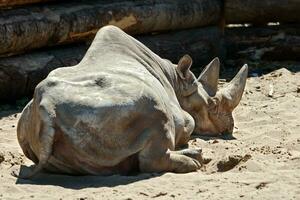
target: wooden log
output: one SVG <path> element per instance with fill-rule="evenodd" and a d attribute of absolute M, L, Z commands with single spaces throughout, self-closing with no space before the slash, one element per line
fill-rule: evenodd
<path fill-rule="evenodd" d="M 78 45 L 74 46 L 70 46 L 62 48 L 49 50 L 45 51 L 39 51 L 17 56 L 14 56 L 0 59 L 0 101 L 11 101 L 21 97 L 32 93 L 36 85 L 47 76 L 50 71 L 59 67 L 69 66 L 77 64 L 85 54 L 87 46 L 83 45 Z"/>
<path fill-rule="evenodd" d="M 283 25 L 279 26 L 250 27 L 227 28 L 225 31 L 226 50 L 227 52 L 226 57 L 227 63 L 233 62 L 229 66 L 236 65 L 240 65 L 247 62 L 247 63 L 252 62 L 256 65 L 263 66 L 259 64 L 263 62 L 290 61 L 300 61 L 300 25 Z"/>
<path fill-rule="evenodd" d="M 225 17 L 227 24 L 239 24 L 243 23 L 260 24 L 265 24 L 269 22 L 299 22 L 300 18 L 300 0 L 225 0 Z"/>
<path fill-rule="evenodd" d="M 47 5 L 33 6 L 9 10 L 1 11 L 0 16 L 0 54 L 10 55 L 32 49 L 60 44 L 71 43 L 93 38 L 98 29 L 105 25 L 116 25 L 131 34 L 136 34 L 183 29 L 207 25 L 216 23 L 219 19 L 220 4 L 220 0 L 191 0 L 187 1 L 177 0 L 163 0 L 115 1 L 117 0 L 109 1 L 97 0 L 91 1 L 87 0 L 82 2 L 73 2 Z"/>
<path fill-rule="evenodd" d="M 0 0 L 0 8 L 10 8 L 8 7 L 23 5 L 36 3 L 40 3 L 52 1 L 53 0 Z"/>
<path fill-rule="evenodd" d="M 198 72 L 216 56 L 222 57 L 226 53 L 222 47 L 222 35 L 221 30 L 217 27 L 208 27 L 204 28 L 192 29 L 180 31 L 176 31 L 169 33 L 153 35 L 143 36 L 137 36 L 136 38 L 144 44 L 154 52 L 159 55 L 163 58 L 167 58 L 174 63 L 177 63 L 181 57 L 185 54 L 189 54 L 193 59 L 193 65 L 192 70 Z"/>
<path fill-rule="evenodd" d="M 48 73 L 52 70 L 59 67 L 75 65 L 82 59 L 89 45 L 67 45 L 69 46 L 57 47 L 54 49 L 38 51 L 21 55 L 4 58 L 0 58 L 0 101 L 11 101 L 26 95 L 31 95 L 36 85 L 47 76 Z M 221 38 L 220 37 L 221 34 L 218 28 L 214 27 L 207 27 L 209 28 L 187 30 L 156 35 L 139 36 L 136 38 L 143 43 L 156 53 L 162 57 L 167 58 L 176 63 L 178 62 L 179 58 L 185 54 L 190 54 L 194 59 L 193 69 L 196 69 L 206 65 L 209 61 L 220 53 L 221 48 L 219 47 Z"/>

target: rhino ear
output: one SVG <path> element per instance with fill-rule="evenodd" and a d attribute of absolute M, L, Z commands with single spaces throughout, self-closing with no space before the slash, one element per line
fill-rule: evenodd
<path fill-rule="evenodd" d="M 246 84 L 246 80 L 248 75 L 248 66 L 245 64 L 240 70 L 237 74 L 225 88 L 222 88 L 222 90 L 220 92 L 225 99 L 226 101 L 227 106 L 232 110 L 238 105 L 242 97 L 244 89 Z"/>
<path fill-rule="evenodd" d="M 218 86 L 218 82 L 220 67 L 220 62 L 218 58 L 216 57 L 206 66 L 200 75 L 198 79 L 198 80 L 203 86 L 210 96 L 214 96 L 216 94 Z"/>
<path fill-rule="evenodd" d="M 192 58 L 188 55 L 184 55 L 179 61 L 177 66 L 176 69 L 177 72 L 181 79 L 186 79 L 190 70 L 190 68 L 192 64 Z"/>

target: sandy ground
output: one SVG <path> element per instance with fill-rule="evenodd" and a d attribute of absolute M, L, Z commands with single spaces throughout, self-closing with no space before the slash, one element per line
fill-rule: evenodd
<path fill-rule="evenodd" d="M 232 138 L 209 138 L 193 137 L 190 142 L 190 146 L 198 146 L 203 148 L 206 165 L 201 171 L 185 174 L 166 173 L 162 174 L 143 174 L 136 176 L 125 176 L 95 177 L 91 176 L 75 177 L 43 173 L 38 175 L 34 180 L 26 180 L 18 179 L 10 175 L 12 169 L 28 170 L 28 166 L 33 164 L 24 157 L 16 139 L 16 125 L 20 114 L 19 110 L 6 110 L 0 112 L 0 199 L 141 199 L 269 199 L 300 199 L 300 72 L 293 73 L 283 68 L 263 76 L 249 78 L 243 99 L 234 114 L 236 121 L 235 130 Z M 273 86 L 274 94 L 268 94 Z"/>

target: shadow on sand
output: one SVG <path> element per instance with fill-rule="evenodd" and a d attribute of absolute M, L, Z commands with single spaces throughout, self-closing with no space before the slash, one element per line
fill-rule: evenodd
<path fill-rule="evenodd" d="M 208 136 L 204 136 L 200 135 L 192 134 L 190 140 L 195 139 L 201 139 L 205 141 L 216 140 L 216 139 L 229 140 L 236 140 L 236 136 L 235 138 L 232 134 L 227 134 L 216 137 Z"/>
<path fill-rule="evenodd" d="M 31 179 L 27 179 L 17 178 L 16 184 L 42 185 L 49 185 L 58 186 L 70 189 L 98 188 L 99 187 L 112 187 L 122 185 L 127 185 L 131 183 L 136 182 L 143 180 L 154 178 L 162 175 L 162 173 L 137 174 L 129 176 L 118 175 L 106 176 L 75 176 L 67 175 L 53 174 L 45 172 L 41 172 L 35 176 Z M 26 173 L 34 167 L 33 165 L 29 167 L 21 165 L 20 170 L 20 174 Z"/>
<path fill-rule="evenodd" d="M 17 100 L 11 101 L 13 102 L 9 102 L 3 103 L 5 102 L 0 102 L 0 119 L 22 112 L 23 109 L 29 101 L 29 99 L 24 97 L 24 98 Z"/>
<path fill-rule="evenodd" d="M 93 176 L 89 175 L 83 176 L 76 176 L 56 174 L 45 172 L 41 172 L 35 176 L 31 179 L 27 179 L 17 178 L 16 184 L 44 185 L 49 185 L 58 186 L 71 189 L 97 188 L 100 187 L 112 187 L 122 185 L 126 185 L 143 180 L 154 178 L 163 175 L 163 173 L 152 173 L 134 174 L 127 176 L 122 175 L 102 176 Z M 237 139 L 231 134 L 228 134 L 217 137 L 204 136 L 198 135 L 191 135 L 191 140 L 198 138 L 206 141 L 211 140 L 219 139 L 228 140 L 233 140 Z M 36 166 L 33 165 L 29 167 L 21 164 L 19 174 L 26 174 Z M 183 148 L 188 148 L 188 144 L 187 146 Z"/>
<path fill-rule="evenodd" d="M 21 108 L 19 109 L 14 108 L 14 109 L 1 110 L 1 107 L 0 110 L 0 119 L 5 118 L 3 117 L 8 117 L 8 116 L 17 114 L 21 112 L 23 110 Z"/>

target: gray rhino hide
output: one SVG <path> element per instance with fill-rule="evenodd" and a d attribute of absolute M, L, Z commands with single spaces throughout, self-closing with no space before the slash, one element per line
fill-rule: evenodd
<path fill-rule="evenodd" d="M 187 149 L 176 151 L 177 147 L 186 144 L 195 126 L 195 122 L 192 116 L 182 109 L 179 100 L 186 104 L 186 97 L 194 93 L 199 93 L 206 98 L 210 98 L 189 70 L 191 64 L 188 57 L 184 57 L 179 65 L 175 65 L 167 60 L 161 58 L 152 52 L 142 44 L 116 27 L 108 26 L 100 30 L 82 61 L 77 66 L 60 68 L 53 71 L 36 87 L 33 99 L 24 109 L 18 124 L 17 134 L 20 145 L 25 155 L 37 165 L 32 173 L 22 176 L 27 179 L 43 169 L 58 173 L 79 174 L 109 175 L 118 173 L 125 174 L 132 171 L 151 172 L 162 172 L 166 171 L 179 172 L 188 172 L 198 170 L 201 166 L 201 149 Z"/>

